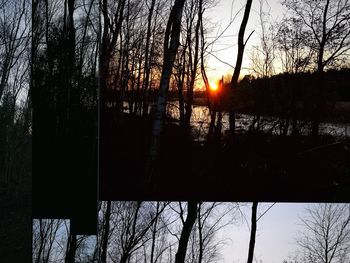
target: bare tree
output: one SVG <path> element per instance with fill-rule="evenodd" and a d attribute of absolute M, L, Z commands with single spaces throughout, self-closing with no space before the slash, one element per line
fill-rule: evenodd
<path fill-rule="evenodd" d="M 266 79 L 266 86 L 268 86 L 268 78 L 275 73 L 274 61 L 275 63 L 276 33 L 274 27 L 271 21 L 270 10 L 270 6 L 267 11 L 264 11 L 264 0 L 260 0 L 259 17 L 260 25 L 259 44 L 253 46 L 250 56 L 250 69 L 255 76 Z M 264 124 L 261 116 L 264 109 L 260 109 L 260 110 L 254 117 L 249 127 L 250 130 L 259 130 Z M 264 105 L 264 101 L 263 97 L 259 98 L 260 102 Z"/>
<path fill-rule="evenodd" d="M 75 260 L 77 248 L 77 235 L 73 226 L 74 225 L 70 223 L 69 226 L 69 232 L 67 227 L 67 237 L 68 235 L 66 246 L 66 251 L 65 262 L 68 263 L 75 263 Z"/>
<path fill-rule="evenodd" d="M 233 75 L 231 81 L 231 90 L 235 89 L 237 85 L 240 72 L 242 63 L 244 50 L 247 42 L 248 40 L 251 35 L 251 33 L 245 41 L 244 39 L 244 35 L 245 31 L 248 21 L 251 7 L 252 3 L 252 0 L 247 0 L 245 8 L 244 14 L 241 25 L 239 30 L 238 39 L 238 50 L 236 63 Z M 230 129 L 231 133 L 235 133 L 235 112 L 233 103 L 231 101 L 229 119 Z"/>
<path fill-rule="evenodd" d="M 282 66 L 281 69 L 283 72 L 294 73 L 303 72 L 307 70 L 310 66 L 313 53 L 312 50 L 305 45 L 305 40 L 307 37 L 307 33 L 303 29 L 303 23 L 301 19 L 293 18 L 284 18 L 279 24 L 277 33 L 276 37 L 277 39 L 276 43 L 278 56 Z"/>
<path fill-rule="evenodd" d="M 146 247 L 146 244 L 155 239 L 155 234 L 159 229 L 154 229 L 161 219 L 160 217 L 167 204 L 162 202 L 158 206 L 154 207 L 151 202 L 111 202 L 107 201 L 103 209 L 101 221 L 103 227 L 99 230 L 102 234 L 102 238 L 99 243 L 100 248 L 97 249 L 101 255 L 99 260 L 102 262 L 118 262 L 123 263 L 132 261 L 134 257 L 138 257 L 141 250 Z M 155 244 L 154 242 L 153 251 L 153 255 L 156 255 L 153 259 L 155 263 L 158 255 L 155 252 Z"/>
<path fill-rule="evenodd" d="M 162 72 L 160 80 L 160 85 L 156 109 L 155 117 L 152 130 L 152 136 L 148 162 L 146 169 L 146 173 L 150 176 L 155 172 L 155 165 L 157 157 L 159 153 L 160 138 L 163 129 L 163 125 L 166 108 L 167 96 L 169 85 L 169 83 L 172 72 L 173 67 L 179 44 L 179 40 L 181 28 L 181 22 L 183 7 L 186 0 L 175 0 L 174 5 L 172 8 L 168 21 L 165 33 L 164 42 L 164 50 L 163 59 Z"/>
<path fill-rule="evenodd" d="M 306 43 L 316 54 L 315 63 L 316 61 L 316 70 L 318 74 L 318 82 L 315 86 L 313 103 L 314 105 L 312 127 L 311 133 L 313 137 L 317 137 L 319 132 L 319 126 L 321 115 L 325 106 L 325 87 L 323 79 L 323 72 L 326 67 L 336 63 L 347 55 L 350 48 L 350 29 L 348 25 L 350 18 L 350 2 L 346 0 L 337 1 L 333 0 L 300 1 L 302 0 L 286 0 L 282 2 L 290 11 L 293 17 L 300 19 L 303 23 L 305 32 L 308 34 L 305 39 Z"/>
<path fill-rule="evenodd" d="M 151 3 L 149 7 L 149 10 L 147 22 L 147 31 L 145 48 L 145 52 L 144 73 L 144 78 L 142 90 L 143 90 L 143 114 L 147 116 L 148 108 L 148 99 L 147 92 L 149 88 L 150 74 L 151 70 L 150 59 L 150 46 L 152 23 L 152 19 L 154 11 L 156 0 L 151 0 Z"/>
<path fill-rule="evenodd" d="M 104 216 L 102 233 L 101 234 L 101 259 L 101 263 L 105 263 L 107 258 L 107 253 L 108 243 L 110 235 L 110 226 L 111 208 L 111 201 L 106 201 L 106 210 Z"/>
<path fill-rule="evenodd" d="M 122 27 L 122 23 L 124 18 L 124 12 L 126 0 L 118 1 L 117 5 L 109 4 L 108 0 L 101 0 L 101 14 L 103 18 L 103 24 L 101 44 L 100 53 L 99 63 L 100 87 L 102 96 L 105 96 L 105 93 L 108 86 L 108 82 L 111 78 L 110 73 L 110 65 L 117 42 Z"/>
<path fill-rule="evenodd" d="M 348 23 L 350 19 L 350 3 L 346 0 L 339 1 L 327 0 L 308 1 L 290 0 L 285 0 L 283 3 L 292 13 L 297 19 L 301 19 L 304 25 L 304 29 L 308 34 L 307 44 L 317 52 L 316 59 L 317 71 L 323 71 L 325 67 L 333 63 L 338 59 L 347 54 L 347 52 L 350 48 L 350 30 L 348 26 Z"/>
<path fill-rule="evenodd" d="M 32 167 L 31 130 L 31 102 L 29 89 L 30 79 L 31 54 L 30 50 L 31 38 L 31 1 L 25 0 L 14 1 L 0 0 L 0 194 L 0 208 L 1 212 L 0 223 L 1 227 L 0 235 L 1 258 L 2 262 L 30 261 L 31 210 L 31 176 Z M 7 215 L 11 215 L 9 219 Z"/>
<path fill-rule="evenodd" d="M 275 74 L 274 63 L 275 59 L 276 39 L 276 33 L 274 29 L 274 25 L 271 22 L 271 18 L 269 15 L 271 7 L 266 11 L 264 11 L 264 0 L 260 0 L 260 5 L 259 14 L 261 31 L 260 34 L 260 41 L 259 46 L 253 46 L 252 56 L 251 58 L 252 66 L 251 70 L 259 77 L 263 77 L 263 78 L 271 76 Z"/>
<path fill-rule="evenodd" d="M 303 231 L 297 239 L 297 243 L 301 250 L 301 256 L 306 262 L 323 263 L 333 263 L 331 262 L 342 263 L 349 262 L 350 256 L 350 204 L 332 204 L 326 203 L 324 204 L 316 204 L 307 208 L 305 217 L 301 219 L 301 224 L 303 227 Z"/>
<path fill-rule="evenodd" d="M 192 113 L 193 96 L 193 92 L 194 86 L 196 79 L 199 60 L 199 40 L 200 26 L 202 18 L 203 12 L 203 0 L 199 0 L 196 6 L 191 6 L 192 11 L 197 11 L 197 21 L 194 30 L 194 45 L 192 48 L 192 34 L 192 30 L 187 32 L 187 35 L 189 47 L 189 73 L 190 71 L 189 78 L 189 84 L 187 90 L 186 113 L 185 119 L 185 123 L 187 130 L 190 130 L 190 121 Z M 192 28 L 192 19 L 189 27 Z"/>
<path fill-rule="evenodd" d="M 74 251 L 71 243 L 73 238 L 69 229 L 68 220 L 58 219 L 34 219 L 33 222 L 32 262 L 38 262 L 47 263 L 54 262 L 58 263 L 69 262 L 92 262 L 93 255 L 93 251 L 92 247 L 96 245 L 96 237 L 85 235 L 75 236 L 75 241 Z"/>
<path fill-rule="evenodd" d="M 63 220 L 49 219 L 34 219 L 33 222 L 33 247 L 32 245 L 33 256 L 32 260 L 37 263 L 42 262 L 47 262 L 47 263 L 52 261 L 57 260 L 62 256 L 63 251 L 59 251 L 58 249 L 54 247 L 54 242 L 57 241 L 58 231 L 63 224 Z"/>
<path fill-rule="evenodd" d="M 186 220 L 181 219 L 183 222 L 183 226 L 180 237 L 177 251 L 175 257 L 175 263 L 184 263 L 186 255 L 189 238 L 194 224 L 196 220 L 197 216 L 197 210 L 198 202 L 190 201 L 189 200 L 187 207 L 187 213 Z"/>
<path fill-rule="evenodd" d="M 6 186 L 10 186 L 10 180 L 13 182 L 19 179 L 15 177 L 15 163 L 16 155 L 23 142 L 18 141 L 17 134 L 21 133 L 18 126 L 22 115 L 19 111 L 24 110 L 23 104 L 28 96 L 29 80 L 30 53 L 29 49 L 30 37 L 30 4 L 28 0 L 14 2 L 10 1 L 1 1 L 0 16 L 0 111 L 0 121 L 2 124 L 0 128 L 0 183 Z"/>
<path fill-rule="evenodd" d="M 251 226 L 251 230 L 249 246 L 247 263 L 252 263 L 253 261 L 254 252 L 255 244 L 255 240 L 257 225 L 257 212 L 258 202 L 253 202 L 252 207 Z"/>
<path fill-rule="evenodd" d="M 29 4 L 27 0 L 16 2 L 2 1 L 1 6 L 0 29 L 1 33 L 0 42 L 1 59 L 0 68 L 0 101 L 4 93 L 6 86 L 10 84 L 9 80 L 13 81 L 20 77 L 10 78 L 11 74 L 22 74 L 26 71 L 25 67 L 29 67 L 26 63 L 23 64 L 24 68 L 21 68 L 19 63 L 26 54 L 30 38 L 29 37 L 29 22 L 30 16 L 27 9 Z M 15 84 L 14 96 L 17 97 L 20 90 Z M 25 60 L 21 61 L 25 62 Z"/>
<path fill-rule="evenodd" d="M 190 237 L 189 246 L 186 258 L 186 262 L 196 262 L 200 263 L 219 262 L 221 259 L 221 250 L 226 244 L 226 238 L 219 238 L 219 232 L 232 224 L 236 218 L 232 212 L 237 208 L 237 204 L 214 202 L 200 202 L 198 205 L 197 214 L 197 218 Z"/>

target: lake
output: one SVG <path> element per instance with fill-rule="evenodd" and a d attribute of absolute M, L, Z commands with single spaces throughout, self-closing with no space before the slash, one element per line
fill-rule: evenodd
<path fill-rule="evenodd" d="M 209 109 L 205 106 L 200 106 L 194 105 L 192 108 L 191 125 L 193 128 L 193 135 L 195 140 L 202 141 L 204 140 L 209 128 L 210 118 Z M 320 135 L 330 135 L 341 138 L 345 138 L 350 137 L 350 123 L 328 123 L 320 123 Z M 280 127 L 276 124 L 279 120 L 278 118 L 271 116 L 262 116 L 260 122 L 260 127 L 262 131 L 274 134 L 280 134 Z M 237 132 L 244 132 L 248 130 L 255 116 L 248 114 L 236 114 L 236 128 Z M 179 103 L 176 101 L 170 101 L 167 105 L 167 116 L 179 121 L 180 117 L 179 110 Z M 229 114 L 226 112 L 222 112 L 222 132 L 225 133 L 229 128 Z M 298 121 L 298 125 L 300 128 L 300 133 L 303 135 L 307 135 L 310 129 L 309 128 L 310 122 Z M 124 101 L 124 112 L 129 112 L 128 103 Z M 291 128 L 290 126 L 288 133 L 289 135 L 291 132 Z"/>

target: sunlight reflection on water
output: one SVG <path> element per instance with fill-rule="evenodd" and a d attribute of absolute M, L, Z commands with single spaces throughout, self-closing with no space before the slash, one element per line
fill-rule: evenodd
<path fill-rule="evenodd" d="M 205 137 L 209 129 L 210 119 L 209 109 L 205 106 L 198 106 L 194 105 L 192 108 L 191 125 L 193 129 L 193 135 L 195 140 L 201 141 L 205 140 Z M 350 137 L 350 123 L 320 123 L 320 135 L 330 135 L 343 138 Z M 278 118 L 269 116 L 262 116 L 260 122 L 260 129 L 265 132 L 269 132 L 273 134 L 280 134 L 280 127 L 278 124 Z M 244 132 L 248 130 L 254 119 L 254 115 L 244 114 L 236 114 L 236 128 L 237 132 Z M 167 116 L 179 121 L 180 117 L 179 108 L 179 103 L 176 101 L 170 101 L 167 105 Z M 228 131 L 229 127 L 229 117 L 228 113 L 223 113 L 222 120 L 222 133 Z M 308 131 L 310 130 L 309 123 L 303 122 L 299 122 L 300 132 L 303 135 L 307 135 Z M 129 112 L 128 102 L 124 102 L 124 112 Z M 291 132 L 291 126 L 288 131 L 289 135 Z"/>
<path fill-rule="evenodd" d="M 204 106 L 193 106 L 191 120 L 191 124 L 194 129 L 196 134 L 195 139 L 199 140 L 199 141 L 203 140 L 205 136 L 208 131 L 210 122 L 210 116 L 208 108 Z M 338 137 L 350 137 L 350 123 L 320 123 L 320 135 L 330 135 Z M 267 116 L 263 116 L 261 119 L 261 130 L 266 132 L 270 132 L 273 134 L 280 134 L 280 129 L 277 123 L 279 118 Z M 254 117 L 253 115 L 245 114 L 236 114 L 236 128 L 238 132 L 243 132 L 248 130 L 250 125 L 253 121 Z M 178 102 L 170 102 L 167 106 L 167 114 L 171 117 L 175 119 L 179 120 L 179 111 Z M 223 113 L 222 122 L 222 131 L 224 132 L 229 129 L 229 113 Z M 305 123 L 304 125 L 300 125 L 301 129 L 300 130 L 301 134 L 306 135 L 309 130 L 309 124 Z M 288 132 L 290 135 L 291 131 L 291 127 Z"/>

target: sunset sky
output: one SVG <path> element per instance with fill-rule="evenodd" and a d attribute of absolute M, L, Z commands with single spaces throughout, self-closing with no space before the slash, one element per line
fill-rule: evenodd
<path fill-rule="evenodd" d="M 238 33 L 242 18 L 246 1 L 240 0 L 217 0 L 217 4 L 206 11 L 207 22 L 207 26 L 213 28 L 208 37 L 208 41 L 212 39 L 213 40 L 224 31 L 224 30 L 230 23 L 230 18 L 235 16 L 238 11 L 241 10 L 232 23 L 218 40 L 212 45 L 211 54 L 207 60 L 207 73 L 210 80 L 213 81 L 222 75 L 231 74 L 233 73 L 233 68 L 219 60 L 219 59 L 233 66 L 234 66 L 236 61 Z M 250 67 L 249 56 L 253 45 L 259 45 L 259 36 L 261 31 L 259 17 L 260 1 L 263 1 L 263 10 L 270 13 L 273 20 L 283 17 L 284 9 L 281 4 L 281 0 L 253 0 L 251 12 L 245 34 L 245 40 L 254 29 L 254 32 L 248 42 L 244 54 L 241 75 L 249 74 L 249 65 Z"/>
<path fill-rule="evenodd" d="M 299 224 L 299 217 L 303 216 L 305 207 L 308 205 L 304 203 L 276 203 L 264 217 L 259 220 L 256 242 L 255 259 L 257 262 L 270 263 L 282 263 L 284 259 L 288 259 L 297 249 L 295 242 L 298 231 L 302 230 Z M 244 9 L 242 10 L 220 39 L 215 42 L 211 52 L 214 55 L 209 56 L 207 62 L 207 72 L 209 79 L 213 82 L 222 75 L 232 74 L 234 69 L 217 59 L 218 58 L 225 62 L 234 66 L 236 61 L 237 47 L 237 36 L 243 15 Z M 223 251 L 223 262 L 228 263 L 245 263 L 247 259 L 250 231 L 246 222 L 242 222 L 239 226 L 230 227 L 231 230 L 222 235 L 230 239 L 229 244 Z M 244 5 L 246 1 L 242 0 L 219 0 L 216 6 L 207 10 L 208 25 L 213 27 L 213 31 L 210 34 L 210 39 L 214 39 L 218 35 L 230 24 L 231 12 L 233 17 Z M 258 45 L 261 31 L 259 17 L 260 1 L 258 0 L 253 0 L 252 8 L 245 34 L 245 40 L 254 29 L 254 32 L 247 44 L 244 54 L 241 75 L 249 74 L 249 69 L 250 65 L 249 56 L 253 45 Z M 281 0 L 264 0 L 263 8 L 266 13 L 269 9 L 272 19 L 280 19 L 285 11 L 281 4 Z M 249 224 L 250 220 L 251 207 L 247 206 L 245 210 Z M 262 210 L 272 204 L 263 203 L 259 208 Z"/>
<path fill-rule="evenodd" d="M 256 262 L 271 263 L 282 263 L 284 259 L 288 259 L 297 249 L 295 242 L 298 231 L 302 230 L 299 224 L 299 217 L 303 216 L 305 207 L 308 205 L 304 203 L 277 203 L 268 212 L 264 217 L 259 220 L 256 240 L 255 255 Z M 208 56 L 207 65 L 207 73 L 210 81 L 214 82 L 221 77 L 219 76 L 233 73 L 233 68 L 217 59 L 218 58 L 223 61 L 234 66 L 236 61 L 237 47 L 237 37 L 243 14 L 243 8 L 234 21 L 227 29 L 223 35 L 213 44 L 211 52 L 213 55 Z M 240 222 L 242 224 L 231 227 L 229 231 L 221 234 L 228 239 L 228 244 L 223 251 L 223 262 L 228 263 L 245 263 L 247 259 L 250 230 L 246 222 Z M 215 7 L 208 9 L 206 14 L 208 25 L 213 27 L 212 31 L 209 39 L 214 39 L 230 24 L 231 12 L 233 17 L 244 5 L 246 1 L 242 0 L 219 0 Z M 249 74 L 249 66 L 250 68 L 249 55 L 253 45 L 258 45 L 261 31 L 259 17 L 260 1 L 254 0 L 245 34 L 245 40 L 254 29 L 254 32 L 247 44 L 244 54 L 241 75 Z M 261 0 L 264 1 L 263 5 L 265 13 L 268 9 L 272 19 L 280 19 L 285 11 L 281 4 L 281 0 Z M 251 207 L 248 205 L 244 211 L 250 224 Z M 260 205 L 260 210 L 269 207 L 272 203 L 265 203 Z"/>

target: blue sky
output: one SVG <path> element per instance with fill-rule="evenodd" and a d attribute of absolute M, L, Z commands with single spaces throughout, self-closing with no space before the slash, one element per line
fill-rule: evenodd
<path fill-rule="evenodd" d="M 299 217 L 302 217 L 304 213 L 304 208 L 308 205 L 304 203 L 276 203 L 258 222 L 257 227 L 257 231 L 255 251 L 255 259 L 260 263 L 260 259 L 264 263 L 282 263 L 284 259 L 288 259 L 288 256 L 292 256 L 293 252 L 296 251 L 297 247 L 295 243 L 295 239 L 302 228 L 299 224 Z M 250 231 L 246 222 L 241 222 L 241 224 L 230 227 L 225 230 L 224 236 L 231 239 L 229 243 L 222 252 L 223 252 L 223 262 L 228 263 L 245 263 L 247 259 Z M 243 208 L 250 226 L 251 205 L 250 204 Z M 260 203 L 258 210 L 261 213 L 267 209 L 272 203 Z"/>

